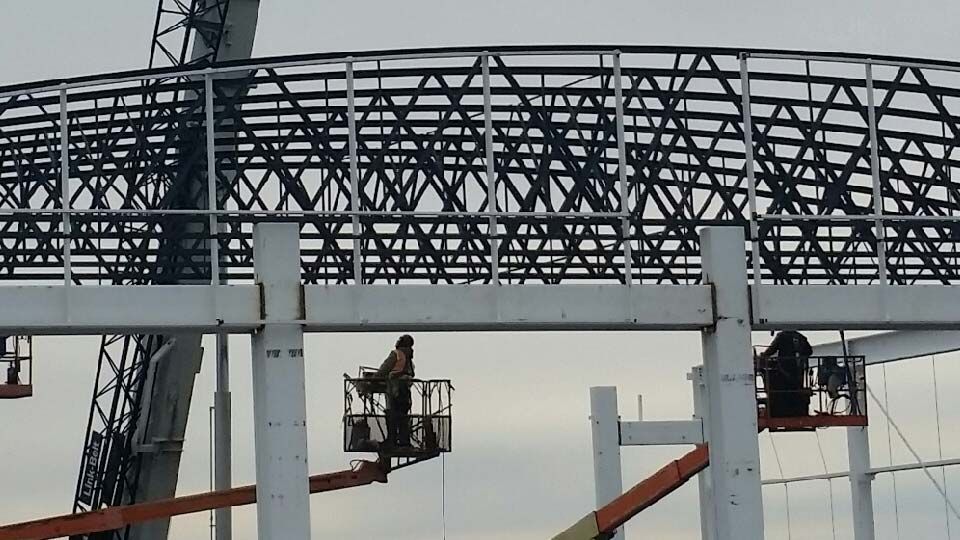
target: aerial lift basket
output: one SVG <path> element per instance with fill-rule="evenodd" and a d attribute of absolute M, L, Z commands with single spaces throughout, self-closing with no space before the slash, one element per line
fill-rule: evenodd
<path fill-rule="evenodd" d="M 409 445 L 397 446 L 387 444 L 387 380 L 376 378 L 376 369 L 361 366 L 359 376 L 355 378 L 344 376 L 344 451 L 349 452 L 369 453 L 373 452 L 390 457 L 421 461 L 452 450 L 452 396 L 453 388 L 449 380 L 441 379 L 428 380 L 412 379 L 406 381 L 410 388 L 412 405 L 409 413 L 402 421 L 407 423 L 409 431 Z"/>
<path fill-rule="evenodd" d="M 866 426 L 868 422 L 867 411 L 865 358 L 861 356 L 846 355 L 842 356 L 815 356 L 792 358 L 781 357 L 757 362 L 757 387 L 758 418 L 761 427 L 776 431 L 810 431 L 820 428 L 840 426 Z"/>

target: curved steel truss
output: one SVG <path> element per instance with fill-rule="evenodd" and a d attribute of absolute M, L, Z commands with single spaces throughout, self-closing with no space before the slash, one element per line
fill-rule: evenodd
<path fill-rule="evenodd" d="M 41 84 L 0 90 L 0 280 L 63 280 L 65 255 L 75 283 L 148 278 L 157 283 L 210 278 L 214 259 L 223 278 L 251 279 L 251 224 L 261 220 L 293 220 L 302 224 L 303 280 L 324 283 L 428 283 L 617 281 L 680 283 L 699 280 L 698 228 L 713 223 L 747 227 L 755 257 L 750 266 L 770 283 L 957 282 L 958 194 L 953 178 L 960 169 L 960 66 L 942 62 L 717 49 L 619 47 L 415 51 L 270 59 L 200 71 L 144 72 L 73 81 L 62 87 Z M 205 174 L 210 151 L 218 180 L 202 193 L 184 191 L 179 183 L 144 181 Z M 213 117 L 216 142 L 208 150 L 205 119 Z M 214 256 L 207 244 L 212 226 L 219 228 Z M 148 99 L 143 80 L 160 81 Z M 69 221 L 69 250 L 64 250 L 64 223 Z M 205 106 L 208 87 L 213 89 L 212 110 Z M 72 213 L 64 217 L 64 193 Z M 193 242 L 163 242 L 172 236 Z"/>

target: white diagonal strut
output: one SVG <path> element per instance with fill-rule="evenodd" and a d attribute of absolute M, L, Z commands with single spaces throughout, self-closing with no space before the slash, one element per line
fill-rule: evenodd
<path fill-rule="evenodd" d="M 952 352 L 960 350 L 960 331 L 940 330 L 902 330 L 904 331 L 885 332 L 846 340 L 846 354 L 864 356 L 866 365 L 878 364 Z M 844 356 L 844 341 L 838 341 L 813 346 L 813 354 L 817 356 Z"/>

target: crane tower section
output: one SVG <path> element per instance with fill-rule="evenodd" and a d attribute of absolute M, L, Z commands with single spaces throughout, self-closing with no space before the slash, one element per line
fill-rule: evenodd
<path fill-rule="evenodd" d="M 180 457 L 194 381 L 201 360 L 200 334 L 173 335 L 103 335 L 73 509 L 77 513 L 106 507 L 167 498 L 175 495 Z M 204 66 L 223 60 L 245 59 L 251 57 L 260 0 L 159 0 L 151 44 L 150 67 L 195 65 Z M 193 155 L 204 126 L 187 124 L 157 107 L 146 122 L 169 134 L 167 144 L 172 150 L 169 166 L 143 173 L 135 180 L 144 196 L 133 204 L 144 209 L 200 209 L 206 184 L 205 163 Z M 148 265 L 139 276 L 119 280 L 114 284 L 209 283 L 209 276 L 182 277 L 198 262 L 176 257 L 162 257 Z M 93 535 L 86 538 L 166 538 L 170 520 L 164 519 L 130 528 Z M 183 247 L 202 248 L 208 240 L 185 240 L 199 232 L 179 223 L 164 223 L 162 242 L 171 252 Z M 145 87 L 144 101 L 157 103 L 164 81 L 158 80 Z M 199 110 L 204 106 L 203 97 L 195 92 L 180 98 Z"/>

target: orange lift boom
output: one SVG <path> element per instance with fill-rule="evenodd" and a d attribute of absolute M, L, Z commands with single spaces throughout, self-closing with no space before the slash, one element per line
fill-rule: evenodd
<path fill-rule="evenodd" d="M 598 510 L 591 512 L 567 530 L 555 536 L 553 540 L 592 540 L 598 538 L 606 538 L 633 517 L 671 493 L 709 466 L 709 454 L 707 445 L 699 445 L 692 451 L 677 460 L 671 462 L 612 501 Z"/>
<path fill-rule="evenodd" d="M 591 540 L 608 538 L 620 527 L 632 518 L 676 490 L 709 466 L 709 450 L 707 444 L 702 444 L 679 459 L 671 462 L 598 510 L 591 512 L 566 530 L 553 538 L 553 540 Z M 787 418 L 770 418 L 762 416 L 758 418 L 758 431 L 769 429 L 777 431 L 794 431 L 839 426 L 867 426 L 867 419 L 866 415 L 835 416 L 829 415 L 818 415 L 809 417 Z"/>
<path fill-rule="evenodd" d="M 132 524 L 163 518 L 212 510 L 219 508 L 248 505 L 256 502 L 256 485 L 125 506 L 113 507 L 91 512 L 66 515 L 0 527 L 0 540 L 40 540 L 88 534 L 122 528 Z M 380 463 L 361 461 L 357 468 L 310 477 L 310 493 L 318 493 L 387 482 L 387 473 Z"/>

